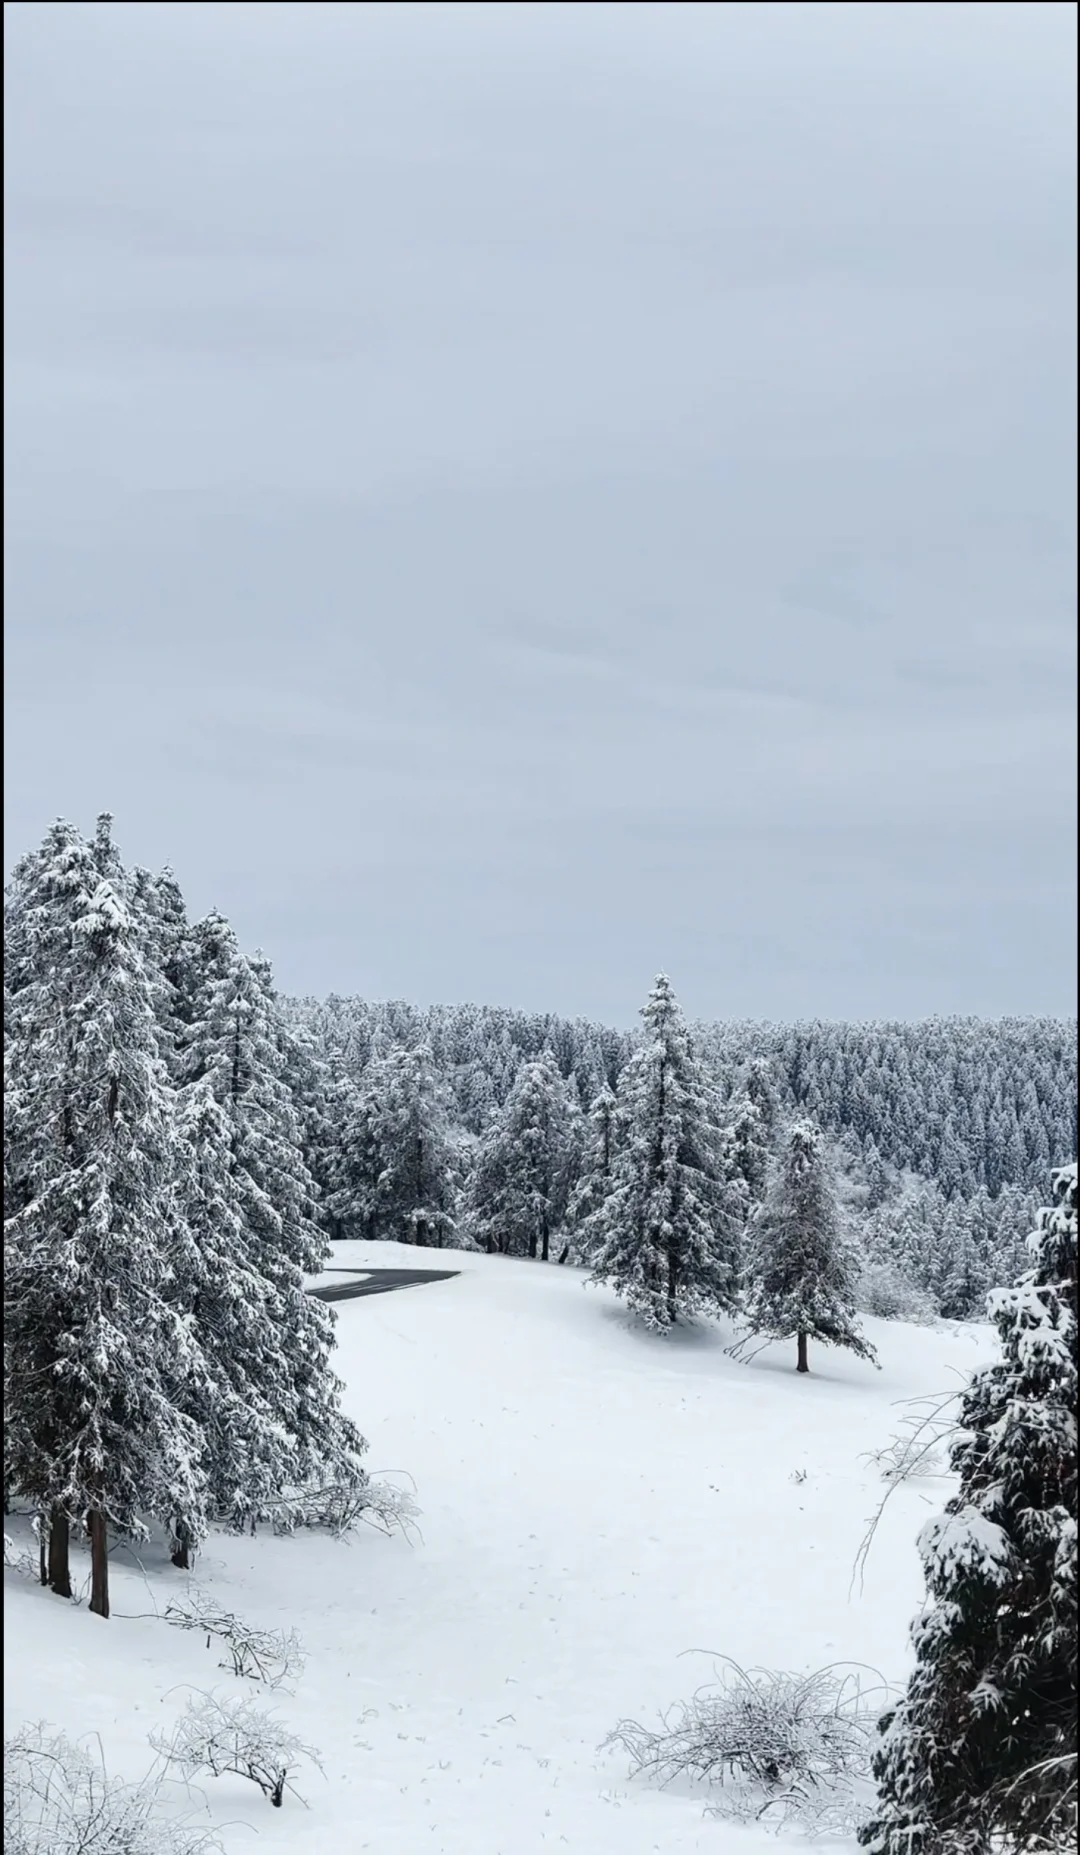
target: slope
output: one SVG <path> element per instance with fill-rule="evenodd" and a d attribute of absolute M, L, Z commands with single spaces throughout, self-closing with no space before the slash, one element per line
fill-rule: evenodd
<path fill-rule="evenodd" d="M 819 1351 L 809 1379 L 797 1379 L 786 1350 L 770 1349 L 742 1366 L 724 1355 L 728 1334 L 711 1324 L 658 1341 L 633 1328 L 607 1291 L 588 1287 L 575 1271 L 469 1254 L 357 1243 L 337 1245 L 337 1267 L 458 1267 L 457 1277 L 340 1305 L 337 1354 L 351 1409 L 372 1441 L 372 1470 L 408 1470 L 418 1484 L 421 1538 L 211 1538 L 193 1579 L 255 1625 L 299 1628 L 310 1659 L 294 1696 L 275 1698 L 299 1736 L 322 1750 L 326 1773 L 300 1781 L 309 1809 L 289 1799 L 279 1813 L 237 1779 L 213 1780 L 207 1793 L 227 1848 L 275 1851 L 430 1851 L 430 1855 L 668 1855 L 777 1848 L 771 1834 L 704 1821 L 701 1798 L 628 1783 L 623 1760 L 595 1748 L 620 1715 L 647 1717 L 709 1676 L 708 1663 L 677 1658 L 694 1647 L 725 1652 L 743 1663 L 802 1669 L 851 1658 L 899 1680 L 908 1667 L 907 1625 L 922 1596 L 914 1533 L 943 1497 L 941 1484 L 903 1486 L 885 1511 L 862 1588 L 849 1593 L 854 1558 L 883 1483 L 862 1457 L 896 1430 L 899 1400 L 950 1389 L 988 1350 L 987 1330 L 870 1324 L 884 1370 Z M 237 1690 L 199 1640 L 170 1629 L 154 1615 L 187 1581 L 156 1548 L 115 1554 L 114 1618 L 106 1624 L 7 1571 L 7 1728 L 44 1718 L 74 1735 L 100 1732 L 111 1768 L 135 1776 L 149 1763 L 145 1734 L 180 1712 L 181 1684 Z"/>

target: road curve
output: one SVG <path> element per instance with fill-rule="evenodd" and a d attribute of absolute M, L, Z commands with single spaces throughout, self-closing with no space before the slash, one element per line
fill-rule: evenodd
<path fill-rule="evenodd" d="M 308 1289 L 312 1297 L 330 1303 L 391 1291 L 411 1285 L 450 1279 L 461 1273 L 456 1270 L 375 1269 L 355 1272 L 360 1279 Z"/>

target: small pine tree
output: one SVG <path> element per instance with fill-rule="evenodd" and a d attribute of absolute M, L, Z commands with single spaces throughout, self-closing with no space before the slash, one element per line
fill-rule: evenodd
<path fill-rule="evenodd" d="M 697 1058 L 668 978 L 660 974 L 642 1012 L 647 1038 L 620 1075 L 618 1094 L 618 1140 L 608 1189 L 589 1221 L 593 1281 L 610 1283 L 651 1330 L 664 1333 L 680 1318 L 732 1309 L 736 1292 L 741 1196 L 728 1179 L 713 1093 Z"/>
<path fill-rule="evenodd" d="M 1055 1207 L 1041 1212 L 1030 1246 L 1034 1269 L 1014 1287 L 993 1293 L 988 1308 L 1000 1334 L 1002 1360 L 976 1373 L 965 1394 L 951 1462 L 961 1485 L 941 1516 L 924 1527 L 919 1542 L 931 1603 L 913 1627 L 916 1665 L 902 1703 L 885 1717 L 875 1767 L 880 1796 L 876 1813 L 858 1839 L 876 1855 L 990 1855 L 991 1850 L 1033 1851 L 1075 1846 L 1077 1715 L 1077 1365 L 1076 1361 L 1077 1171 L 1075 1163 L 1054 1174 Z"/>
<path fill-rule="evenodd" d="M 802 1120 L 791 1129 L 763 1204 L 752 1221 L 746 1269 L 746 1317 L 753 1331 L 777 1339 L 797 1338 L 797 1371 L 808 1372 L 808 1340 L 848 1349 L 873 1362 L 874 1350 L 858 1330 L 855 1313 L 860 1271 L 858 1256 L 846 1237 L 820 1134 L 814 1125 Z"/>

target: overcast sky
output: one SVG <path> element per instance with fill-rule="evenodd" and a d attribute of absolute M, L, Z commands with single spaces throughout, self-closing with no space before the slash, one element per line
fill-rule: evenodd
<path fill-rule="evenodd" d="M 7 866 L 61 814 L 88 830 L 106 808 L 129 860 L 174 867 L 194 912 L 216 906 L 270 955 L 283 990 L 519 1005 L 627 1023 L 662 966 L 694 1017 L 1062 1013 L 1075 1010 L 1075 8 L 1072 4 L 606 5 L 52 5 L 6 6 Z"/>

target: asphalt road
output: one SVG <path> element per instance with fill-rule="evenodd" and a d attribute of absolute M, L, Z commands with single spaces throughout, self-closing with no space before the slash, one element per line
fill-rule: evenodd
<path fill-rule="evenodd" d="M 454 1270 L 377 1269 L 363 1272 L 362 1277 L 351 1281 L 314 1288 L 308 1291 L 315 1298 L 328 1302 L 333 1302 L 386 1292 L 416 1284 L 451 1279 L 461 1272 Z"/>

